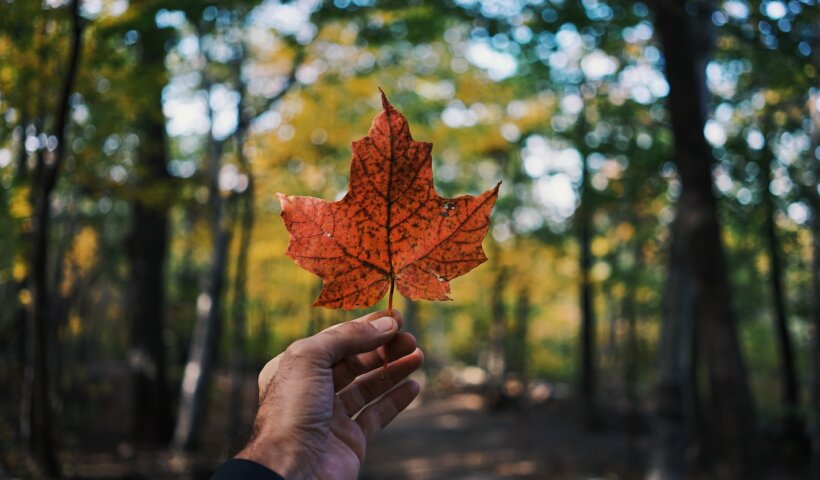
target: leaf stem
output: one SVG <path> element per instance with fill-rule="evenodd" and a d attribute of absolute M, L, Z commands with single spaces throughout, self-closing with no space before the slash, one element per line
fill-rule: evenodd
<path fill-rule="evenodd" d="M 388 299 L 388 316 L 393 316 L 393 298 L 395 283 L 394 275 L 390 275 L 390 287 Z M 387 345 L 384 345 L 383 349 L 384 353 L 383 370 L 381 376 L 380 375 L 381 380 L 385 380 L 389 374 L 388 369 L 388 356 Z"/>
<path fill-rule="evenodd" d="M 393 316 L 393 307 L 392 309 L 393 302 L 393 298 L 395 281 L 393 276 L 391 274 L 390 279 L 391 280 L 388 301 L 388 316 Z"/>

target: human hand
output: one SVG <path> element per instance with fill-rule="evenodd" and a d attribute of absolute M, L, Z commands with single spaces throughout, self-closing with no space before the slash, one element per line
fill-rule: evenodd
<path fill-rule="evenodd" d="M 413 381 L 405 382 L 374 403 L 369 404 L 399 383 L 423 364 L 423 353 L 417 348 L 416 339 L 408 333 L 397 333 L 403 324 L 401 316 L 394 310 L 394 318 L 388 317 L 384 311 L 375 312 L 354 320 L 334 326 L 315 335 L 295 342 L 284 352 L 268 362 L 259 375 L 260 400 L 252 437 L 247 446 L 235 457 L 255 461 L 277 472 L 288 480 L 317 479 L 356 479 L 368 445 L 384 427 L 409 405 L 419 392 L 419 385 Z M 383 375 L 384 351 L 388 354 L 388 375 Z"/>

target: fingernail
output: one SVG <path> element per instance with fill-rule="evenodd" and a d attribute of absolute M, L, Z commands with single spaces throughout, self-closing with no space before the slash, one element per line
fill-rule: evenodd
<path fill-rule="evenodd" d="M 394 318 L 388 317 L 382 317 L 370 323 L 372 326 L 377 329 L 384 332 L 389 331 L 393 329 L 396 322 Z"/>

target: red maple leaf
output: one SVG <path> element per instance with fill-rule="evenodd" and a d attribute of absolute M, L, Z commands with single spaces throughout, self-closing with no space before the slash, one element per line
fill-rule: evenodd
<path fill-rule="evenodd" d="M 450 280 L 466 273 L 487 260 L 481 244 L 489 226 L 489 216 L 497 197 L 500 184 L 476 197 L 465 195 L 451 199 L 440 197 L 434 189 L 431 157 L 432 143 L 413 141 L 405 116 L 390 104 L 382 91 L 383 112 L 376 116 L 366 137 L 354 142 L 348 192 L 340 201 L 331 202 L 311 197 L 277 194 L 282 206 L 282 217 L 291 237 L 286 253 L 301 267 L 323 278 L 323 289 L 314 306 L 349 309 L 371 307 L 390 289 L 390 309 L 394 283 L 402 295 L 414 300 L 449 300 Z"/>

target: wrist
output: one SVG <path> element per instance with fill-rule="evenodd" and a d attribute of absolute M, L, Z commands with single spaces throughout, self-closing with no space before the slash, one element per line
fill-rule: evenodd
<path fill-rule="evenodd" d="M 250 460 L 266 467 L 288 480 L 306 480 L 310 478 L 309 472 L 311 468 L 300 457 L 295 449 L 287 448 L 284 442 L 280 442 L 262 437 L 257 437 L 250 441 L 234 458 Z"/>

